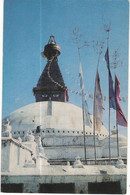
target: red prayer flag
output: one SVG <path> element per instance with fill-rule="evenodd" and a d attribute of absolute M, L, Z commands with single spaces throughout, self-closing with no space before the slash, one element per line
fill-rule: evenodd
<path fill-rule="evenodd" d="M 68 101 L 69 100 L 68 91 L 67 87 L 65 87 L 65 93 L 66 101 Z"/>
<path fill-rule="evenodd" d="M 121 98 L 119 97 L 120 91 L 120 83 L 116 75 L 115 76 L 115 92 L 116 102 L 117 110 L 116 108 L 117 114 L 117 121 L 118 125 L 120 125 L 126 127 L 127 127 L 127 121 L 124 115 L 119 103 L 118 100 L 120 101 Z"/>
<path fill-rule="evenodd" d="M 96 131 L 99 131 L 100 132 L 102 124 L 103 112 L 103 105 L 102 107 L 103 101 L 103 97 L 101 91 L 100 84 L 100 80 L 98 70 L 97 73 L 95 84 L 95 88 L 94 99 L 94 117 L 95 127 Z"/>
<path fill-rule="evenodd" d="M 115 74 L 115 79 L 116 93 L 116 97 L 120 102 L 121 100 L 120 96 L 119 98 L 120 90 L 120 83 L 116 75 Z"/>

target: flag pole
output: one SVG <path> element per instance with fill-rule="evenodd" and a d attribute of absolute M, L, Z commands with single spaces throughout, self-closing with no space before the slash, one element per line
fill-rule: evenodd
<path fill-rule="evenodd" d="M 84 97 L 83 92 L 83 86 L 82 88 L 82 92 L 81 90 L 82 96 L 82 109 L 83 123 L 83 128 L 84 142 L 84 149 L 85 163 L 86 161 L 86 145 L 85 132 L 85 121 L 84 108 L 84 99 L 83 95 Z M 80 64 L 81 66 L 81 61 L 80 50 L 79 52 L 80 48 L 78 46 L 77 49 L 78 47 L 78 52 Z"/>
<path fill-rule="evenodd" d="M 108 71 L 108 90 L 109 104 L 109 109 L 108 118 L 108 122 L 109 136 L 109 164 L 111 164 L 111 157 L 110 144 L 110 83 L 109 70 Z M 109 33 L 110 29 L 109 28 L 105 31 L 107 31 L 107 46 L 109 52 Z"/>
<path fill-rule="evenodd" d="M 93 113 L 94 113 L 93 116 L 93 130 L 94 132 L 93 131 L 94 137 L 94 152 L 95 164 L 96 166 L 96 149 L 95 136 L 95 92 L 94 95 L 94 100 Z M 95 89 L 96 89 L 96 78 L 95 80 Z M 94 90 L 94 91 L 95 91 L 95 90 Z"/>
<path fill-rule="evenodd" d="M 85 161 L 86 163 L 86 144 L 85 131 L 85 121 L 84 112 L 84 108 L 83 97 L 83 93 L 82 96 L 82 106 L 83 120 L 83 127 L 84 141 L 84 149 Z"/>
<path fill-rule="evenodd" d="M 117 158 L 119 158 L 119 145 L 118 132 L 118 127 L 117 114 L 118 110 L 117 112 L 117 108 L 116 109 L 116 129 L 117 133 L 116 131 L 117 135 Z M 117 103 L 116 90 L 116 76 L 115 79 L 115 93 L 116 107 L 117 107 Z"/>
<path fill-rule="evenodd" d="M 119 145 L 118 132 L 118 128 L 117 117 L 117 113 L 118 111 L 116 109 L 116 124 L 117 136 L 117 156 L 119 159 Z"/>
<path fill-rule="evenodd" d="M 94 154 L 95 162 L 95 166 L 97 164 L 96 153 L 96 144 L 95 135 L 96 131 L 95 126 L 95 93 L 94 94 L 94 100 L 93 113 L 93 127 L 94 141 Z M 99 54 L 97 66 L 97 72 L 98 72 L 99 60 L 100 62 L 100 56 L 102 52 L 99 53 Z M 96 78 L 95 80 L 95 89 L 96 89 Z M 97 91 L 95 90 L 94 90 L 94 92 Z M 96 73 L 96 74 L 97 74 L 97 73 Z"/>
<path fill-rule="evenodd" d="M 85 163 L 86 161 L 86 140 L 85 131 L 86 119 L 85 121 L 86 117 L 85 119 L 86 109 L 86 104 L 85 106 L 86 100 L 84 91 L 84 87 L 83 78 L 81 78 L 82 80 L 81 92 L 82 98 L 82 109 L 83 123 L 83 128 L 84 142 L 84 149 Z M 80 49 L 84 47 L 85 46 L 87 46 L 87 42 L 83 42 L 85 43 L 83 45 L 79 47 L 79 38 L 80 38 L 78 34 L 79 29 L 77 28 L 76 27 L 73 31 L 73 34 L 75 38 L 75 42 L 78 50 L 78 53 L 80 65 L 80 69 L 82 69 L 81 62 Z M 81 74 L 80 77 L 82 76 L 83 77 Z"/>

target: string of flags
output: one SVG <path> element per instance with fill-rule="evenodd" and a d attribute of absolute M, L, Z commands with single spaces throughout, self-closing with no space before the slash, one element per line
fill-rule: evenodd
<path fill-rule="evenodd" d="M 57 85 L 62 88 L 64 88 L 64 87 L 55 81 L 53 79 L 50 74 L 50 66 L 53 60 L 52 58 L 50 61 L 50 63 L 48 69 L 48 75 L 49 77 L 52 81 L 53 82 Z M 82 94 L 80 90 L 80 92 L 75 90 L 67 89 L 68 91 L 69 92 L 74 94 L 77 95 L 81 96 Z M 124 103 L 128 101 L 128 97 L 124 97 L 120 98 L 119 102 L 120 101 L 124 102 Z M 92 94 L 87 94 L 85 93 L 84 95 L 91 99 L 95 98 L 94 97 L 94 95 Z M 109 97 L 107 96 L 103 96 L 103 101 L 109 101 Z M 71 73 L 66 69 L 65 70 L 67 74 L 69 74 Z M 74 78 L 72 75 L 71 78 Z M 79 83 L 78 79 L 77 82 Z"/>
<path fill-rule="evenodd" d="M 66 74 L 69 74 L 71 76 L 69 77 L 76 80 L 74 81 L 79 85 L 80 85 L 79 80 L 79 78 L 75 79 L 75 77 L 72 75 L 71 74 L 68 70 L 69 69 L 65 69 Z M 81 96 L 82 95 L 81 92 L 79 92 L 75 90 L 68 89 L 69 92 L 74 94 L 77 95 Z M 124 103 L 128 101 L 128 97 L 122 97 L 119 101 L 125 102 Z M 88 98 L 93 99 L 94 97 L 94 95 L 92 94 L 86 94 L 85 92 L 85 94 Z M 109 101 L 109 97 L 107 96 L 103 96 L 103 101 Z"/>
<path fill-rule="evenodd" d="M 80 96 L 82 95 L 81 92 L 80 92 L 73 90 L 68 89 L 68 91 L 77 95 L 81 95 Z M 125 102 L 128 101 L 128 97 L 122 97 L 119 101 Z M 92 94 L 87 94 L 85 93 L 86 96 L 88 96 L 88 98 L 93 99 L 94 97 L 94 95 Z M 103 96 L 103 100 L 105 101 L 109 101 L 109 97 L 107 96 Z"/>
<path fill-rule="evenodd" d="M 122 97 L 119 101 L 125 102 L 128 101 L 128 97 Z M 105 101 L 109 101 L 109 97 L 107 96 L 103 96 L 103 100 Z M 89 98 L 93 99 L 94 97 L 94 95 L 90 94 L 89 93 Z"/>

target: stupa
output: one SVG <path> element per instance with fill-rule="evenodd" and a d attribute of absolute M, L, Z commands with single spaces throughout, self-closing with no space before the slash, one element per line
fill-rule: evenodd
<path fill-rule="evenodd" d="M 126 167 L 122 163 L 126 163 L 127 151 L 127 139 L 123 136 L 119 135 L 120 158 L 121 166 L 117 165 L 118 157 L 117 159 L 116 144 L 116 134 L 111 135 L 112 154 L 111 163 L 110 165 L 108 155 L 109 151 L 108 144 L 108 132 L 104 125 L 101 126 L 100 132 L 96 132 L 97 165 L 94 165 L 94 150 L 93 127 L 93 117 L 91 114 L 90 116 L 92 127 L 85 125 L 85 132 L 86 140 L 85 144 L 87 161 L 85 160 L 84 153 L 83 121 L 82 110 L 81 108 L 69 103 L 68 89 L 63 79 L 58 63 L 58 57 L 61 52 L 59 45 L 57 45 L 53 35 L 51 35 L 49 40 L 42 53 L 42 56 L 47 59 L 47 63 L 40 77 L 36 86 L 33 90 L 36 102 L 23 107 L 11 113 L 5 118 L 3 119 L 2 148 L 2 180 L 1 178 L 3 192 L 25 192 L 68 193 L 91 193 L 100 188 L 100 193 L 114 192 L 119 193 L 125 193 L 126 187 Z M 6 124 L 8 120 L 8 125 Z"/>

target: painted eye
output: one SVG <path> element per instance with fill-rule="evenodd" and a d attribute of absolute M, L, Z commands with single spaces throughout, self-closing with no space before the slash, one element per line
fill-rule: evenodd
<path fill-rule="evenodd" d="M 53 97 L 59 97 L 59 94 L 54 94 Z"/>
<path fill-rule="evenodd" d="M 48 95 L 47 94 L 43 94 L 42 97 L 48 97 Z"/>

